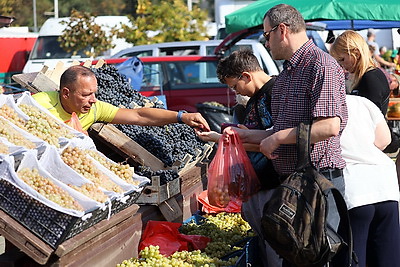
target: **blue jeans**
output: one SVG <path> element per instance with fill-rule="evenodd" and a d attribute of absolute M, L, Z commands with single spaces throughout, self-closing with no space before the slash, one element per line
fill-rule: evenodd
<path fill-rule="evenodd" d="M 340 218 L 336 205 L 334 201 L 334 198 L 331 192 L 329 192 L 328 197 L 328 216 L 327 221 L 330 226 L 337 231 L 339 226 Z M 324 175 L 327 179 L 331 181 L 333 184 L 339 191 L 342 195 L 344 198 L 345 190 L 345 185 L 344 178 L 343 176 L 339 176 L 332 179 L 329 175 Z"/>

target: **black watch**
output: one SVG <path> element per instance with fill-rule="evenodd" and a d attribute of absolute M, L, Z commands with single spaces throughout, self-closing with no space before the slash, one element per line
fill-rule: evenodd
<path fill-rule="evenodd" d="M 182 120 L 182 115 L 183 113 L 187 113 L 187 111 L 183 110 L 179 110 L 177 115 L 177 119 L 178 123 L 183 124 L 184 122 Z"/>

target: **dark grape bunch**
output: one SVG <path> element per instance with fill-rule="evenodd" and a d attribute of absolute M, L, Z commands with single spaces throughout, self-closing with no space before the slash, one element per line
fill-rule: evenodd
<path fill-rule="evenodd" d="M 171 166 L 175 162 L 183 159 L 186 154 L 196 157 L 196 148 L 201 150 L 205 143 L 198 138 L 191 127 L 183 124 L 172 124 L 164 126 L 149 126 L 127 125 L 116 125 L 116 127 L 159 159 L 167 166 Z M 146 102 L 150 102 L 149 98 L 145 97 L 133 89 L 123 76 L 118 73 L 117 69 L 113 66 L 105 66 L 98 69 L 93 69 L 98 80 L 98 99 L 112 104 L 116 106 L 130 107 L 131 103 L 134 102 L 140 106 L 144 106 Z M 163 105 L 157 102 L 154 107 L 157 108 L 163 108 Z"/>
<path fill-rule="evenodd" d="M 150 180 L 152 176 L 159 176 L 160 178 L 160 184 L 162 185 L 167 183 L 179 177 L 179 175 L 176 171 L 172 169 L 166 170 L 162 170 L 152 171 L 149 167 L 145 166 L 140 166 L 136 169 L 136 173 L 139 175 L 147 177 L 148 177 Z"/>
<path fill-rule="evenodd" d="M 106 65 L 98 69 L 94 68 L 92 69 L 95 74 L 98 81 L 98 88 L 97 97 L 99 100 L 107 102 L 116 106 L 130 108 L 132 103 L 133 102 L 142 107 L 144 106 L 146 101 L 151 101 L 146 97 L 145 97 L 131 87 L 130 83 L 119 73 L 115 66 L 110 65 Z M 164 108 L 163 102 L 155 102 L 154 105 L 155 108 Z"/>

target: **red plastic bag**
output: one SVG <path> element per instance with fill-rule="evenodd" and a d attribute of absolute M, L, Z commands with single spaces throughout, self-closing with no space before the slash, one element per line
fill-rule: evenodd
<path fill-rule="evenodd" d="M 71 117 L 72 118 L 64 122 L 76 130 L 85 134 L 88 135 L 88 132 L 82 128 L 81 124 L 77 115 L 75 112 L 72 112 Z"/>
<path fill-rule="evenodd" d="M 228 166 L 227 162 L 228 158 L 226 142 L 225 144 L 224 139 L 224 134 L 219 140 L 218 144 L 218 148 L 216 153 L 214 157 L 209 166 L 208 172 L 207 193 L 208 200 L 211 205 L 217 207 L 223 208 L 227 206 L 230 201 L 229 190 L 228 191 L 229 183 Z"/>
<path fill-rule="evenodd" d="M 229 193 L 231 197 L 239 199 L 244 202 L 248 200 L 250 196 L 254 194 L 259 191 L 261 187 L 259 180 L 246 151 L 243 146 L 242 142 L 236 132 L 233 129 L 229 134 L 230 138 L 228 156 L 229 154 L 229 177 L 230 175 Z"/>
<path fill-rule="evenodd" d="M 185 250 L 190 251 L 194 249 L 204 249 L 210 241 L 210 238 L 204 236 L 196 235 L 185 235 L 180 233 L 178 229 L 183 224 L 178 223 L 162 221 L 148 221 L 145 229 L 142 236 L 142 240 L 139 245 L 139 251 L 151 245 L 155 246 L 159 246 L 160 254 L 167 256 L 173 255 L 172 254 L 177 251 L 181 251 Z"/>
<path fill-rule="evenodd" d="M 242 203 L 239 199 L 234 199 L 230 200 L 226 207 L 217 207 L 210 204 L 207 195 L 207 190 L 201 192 L 198 197 L 198 201 L 202 204 L 202 211 L 206 213 L 211 214 L 223 212 L 234 213 L 240 213 L 241 211 L 241 207 Z"/>
<path fill-rule="evenodd" d="M 247 201 L 249 197 L 260 189 L 260 184 L 257 176 L 240 139 L 235 131 L 232 130 L 228 132 L 224 132 L 223 136 L 219 140 L 217 152 L 209 167 L 208 174 L 207 195 L 210 204 L 217 207 L 225 208 L 231 200 L 238 199 L 242 201 Z"/>

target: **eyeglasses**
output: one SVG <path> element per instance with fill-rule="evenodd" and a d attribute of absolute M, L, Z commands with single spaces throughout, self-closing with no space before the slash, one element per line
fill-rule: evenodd
<path fill-rule="evenodd" d="M 269 42 L 271 32 L 275 31 L 278 27 L 279 25 L 279 24 L 275 26 L 270 30 L 266 32 L 263 32 L 263 35 L 266 41 Z"/>
<path fill-rule="evenodd" d="M 242 74 L 238 77 L 237 78 L 238 80 L 235 85 L 231 86 L 229 86 L 227 87 L 233 91 L 236 91 L 236 88 L 239 81 L 242 77 L 243 74 Z"/>

